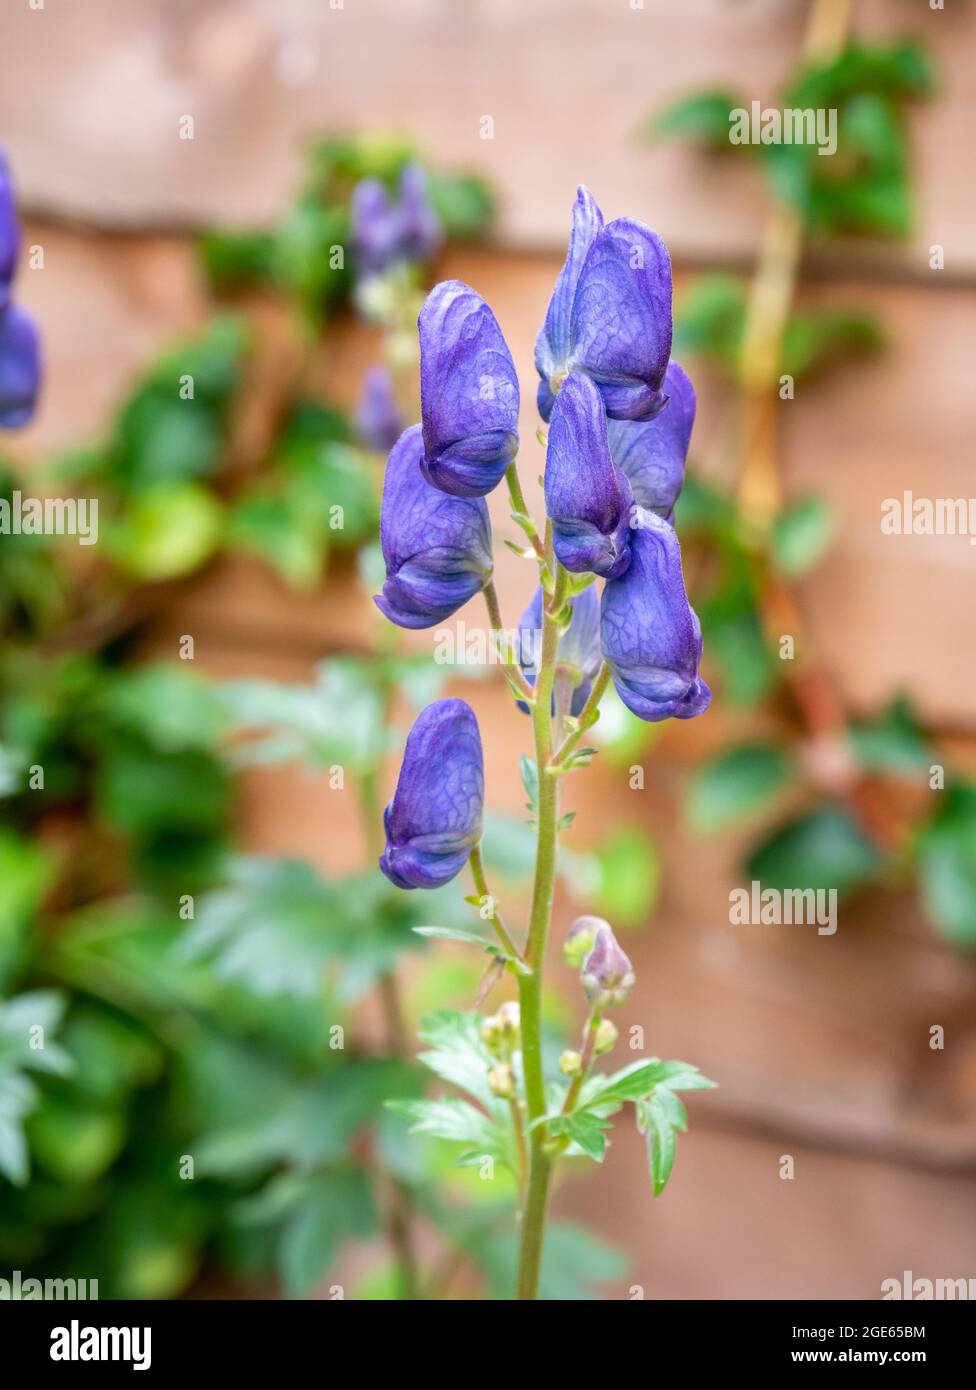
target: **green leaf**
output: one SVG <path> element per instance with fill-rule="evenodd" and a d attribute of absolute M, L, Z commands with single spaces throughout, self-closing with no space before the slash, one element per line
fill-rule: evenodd
<path fill-rule="evenodd" d="M 681 356 L 699 356 L 715 362 L 733 374 L 737 374 L 745 319 L 745 290 L 741 281 L 727 274 L 708 274 L 693 279 L 678 302 L 675 317 L 674 352 Z"/>
<path fill-rule="evenodd" d="M 833 530 L 833 520 L 828 507 L 820 498 L 810 496 L 792 503 L 776 518 L 772 533 L 772 556 L 777 569 L 785 576 L 795 578 L 807 573 L 817 562 L 826 548 Z"/>
<path fill-rule="evenodd" d="M 362 1169 L 348 1167 L 324 1174 L 306 1184 L 283 1228 L 278 1246 L 278 1263 L 287 1296 L 298 1298 L 308 1293 L 329 1270 L 342 1240 L 348 1237 L 364 1238 L 372 1234 L 377 1225 L 377 1212 L 367 1175 Z"/>
<path fill-rule="evenodd" d="M 676 1136 L 675 1129 L 665 1108 L 653 1096 L 638 1103 L 638 1128 L 646 1135 L 649 1166 L 652 1181 L 653 1193 L 655 1197 L 662 1193 L 672 1173 L 676 1152 Z"/>
<path fill-rule="evenodd" d="M 790 316 L 784 331 L 780 368 L 781 372 L 792 376 L 796 382 L 829 367 L 843 366 L 851 358 L 876 352 L 884 343 L 884 334 L 877 319 L 866 311 L 834 310 L 829 312 L 811 313 L 798 312 Z"/>
<path fill-rule="evenodd" d="M 528 809 L 533 812 L 537 812 L 538 806 L 538 769 L 535 759 L 526 754 L 522 754 L 520 760 L 520 777 L 528 798 Z"/>
<path fill-rule="evenodd" d="M 597 1107 L 642 1099 L 659 1087 L 675 1090 L 697 1090 L 714 1088 L 716 1083 L 703 1076 L 695 1066 L 679 1061 L 663 1062 L 656 1058 L 648 1061 L 632 1063 L 612 1075 L 591 1077 L 585 1085 L 581 1095 L 580 1108 L 590 1110 Z"/>
<path fill-rule="evenodd" d="M 681 138 L 699 141 L 716 150 L 735 150 L 739 148 L 730 143 L 730 112 L 742 105 L 740 100 L 723 89 L 703 89 L 676 100 L 654 116 L 648 124 L 648 134 L 653 138 Z"/>
<path fill-rule="evenodd" d="M 431 1050 L 420 1055 L 418 1060 L 443 1080 L 468 1093 L 490 1112 L 496 1111 L 500 1105 L 488 1087 L 488 1072 L 497 1063 L 480 1038 L 481 1015 L 442 1010 L 424 1015 L 420 1029 L 420 1038 Z"/>
<path fill-rule="evenodd" d="M 106 683 L 104 699 L 107 717 L 140 735 L 158 751 L 168 753 L 190 749 L 211 750 L 218 745 L 226 724 L 226 711 L 219 695 L 211 684 L 181 663 L 170 662 L 122 672 Z"/>
<path fill-rule="evenodd" d="M 494 942 L 486 936 L 473 932 L 451 927 L 431 926 L 416 926 L 411 929 L 415 934 L 427 937 L 452 940 L 477 945 L 483 948 L 492 946 Z M 480 898 L 474 901 L 480 904 Z"/>
<path fill-rule="evenodd" d="M 921 898 L 926 911 L 941 933 L 954 945 L 965 948 L 976 948 L 976 785 L 956 784 L 945 790 L 943 806 L 919 837 L 918 858 Z"/>
<path fill-rule="evenodd" d="M 263 680 L 234 681 L 222 689 L 232 719 L 240 729 L 267 730 L 266 738 L 250 740 L 247 749 L 247 761 L 274 761 L 295 760 L 321 768 L 337 768 L 360 774 L 373 770 L 391 743 L 384 715 L 384 704 L 375 662 L 342 656 L 319 664 L 312 686 L 289 685 Z"/>
<path fill-rule="evenodd" d="M 395 1100 L 389 1101 L 387 1107 L 411 1121 L 410 1132 L 468 1144 L 485 1154 L 494 1153 L 498 1147 L 498 1128 L 490 1117 L 465 1100 L 453 1097 L 445 1097 L 439 1099 Z"/>
<path fill-rule="evenodd" d="M 453 175 L 428 169 L 428 193 L 431 203 L 443 222 L 447 236 L 467 239 L 481 237 L 490 229 L 494 214 L 493 198 L 485 183 L 476 175 Z"/>
<path fill-rule="evenodd" d="M 607 1148 L 606 1130 L 610 1127 L 611 1122 L 607 1117 L 583 1110 L 567 1115 L 559 1115 L 552 1118 L 549 1122 L 548 1128 L 554 1136 L 566 1136 L 585 1155 L 597 1162 L 602 1162 Z"/>
<path fill-rule="evenodd" d="M 595 904 L 598 910 L 617 925 L 624 928 L 640 925 L 646 921 L 657 899 L 661 876 L 660 854 L 656 844 L 643 829 L 634 826 L 622 828 L 611 834 L 596 851 L 594 856 L 599 869 L 599 881 L 594 891 Z"/>
<path fill-rule="evenodd" d="M 859 763 L 867 770 L 902 774 L 911 777 L 926 772 L 933 761 L 933 752 L 928 746 L 914 713 L 906 700 L 898 698 L 876 720 L 852 725 L 849 730 L 850 742 Z"/>
<path fill-rule="evenodd" d="M 693 827 L 707 833 L 735 824 L 745 817 L 765 808 L 788 783 L 793 771 L 791 760 L 783 751 L 773 746 L 757 743 L 738 746 L 725 751 L 696 771 L 687 786 L 687 810 Z"/>
<path fill-rule="evenodd" d="M 847 811 L 839 807 L 828 807 L 793 818 L 781 826 L 753 852 L 746 865 L 746 873 L 764 886 L 781 890 L 792 889 L 836 890 L 840 895 L 877 879 L 883 867 L 882 857 Z"/>
<path fill-rule="evenodd" d="M 197 483 L 167 485 L 160 484 L 136 494 L 123 516 L 112 524 L 107 537 L 108 547 L 114 561 L 134 578 L 144 582 L 156 582 L 178 578 L 195 571 L 212 555 L 220 540 L 222 509 L 212 493 Z"/>

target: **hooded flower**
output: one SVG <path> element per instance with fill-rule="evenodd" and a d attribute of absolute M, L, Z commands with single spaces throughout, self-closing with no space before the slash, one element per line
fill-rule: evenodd
<path fill-rule="evenodd" d="M 593 1008 L 600 1009 L 623 1003 L 635 981 L 632 964 L 620 947 L 609 924 L 599 919 L 588 919 L 596 923 L 593 944 L 582 965 L 581 979 L 586 997 Z"/>
<path fill-rule="evenodd" d="M 642 223 L 628 219 L 617 219 L 604 226 L 602 214 L 586 187 L 578 188 L 567 260 L 560 274 L 536 346 L 535 361 L 541 379 L 537 402 L 543 418 L 549 420 L 555 397 L 566 375 L 574 370 L 588 374 L 600 389 L 607 415 L 613 419 L 647 420 L 663 407 L 662 385 L 670 354 L 672 330 L 670 257 L 661 238 Z"/>
<path fill-rule="evenodd" d="M 549 432 L 544 483 L 546 510 L 552 521 L 554 550 L 559 561 L 570 572 L 594 572 L 612 579 L 624 571 L 629 563 L 629 515 L 632 499 L 629 484 L 613 463 L 609 447 L 607 422 L 600 393 L 590 378 L 576 371 L 566 379 L 553 409 Z"/>
<path fill-rule="evenodd" d="M 443 491 L 461 497 L 484 496 L 498 484 L 518 449 L 519 386 L 511 355 L 491 309 L 475 291 L 458 280 L 439 283 L 429 294 L 418 319 L 421 359 L 421 393 L 424 453 L 423 469 L 429 481 Z"/>
<path fill-rule="evenodd" d="M 667 404 L 660 414 L 647 421 L 611 420 L 608 429 L 610 452 L 617 466 L 627 477 L 638 505 L 671 521 L 675 502 L 683 485 L 685 464 L 696 411 L 695 391 L 683 369 L 673 360 L 668 367 L 664 384 Z"/>
<path fill-rule="evenodd" d="M 426 628 L 444 620 L 483 588 L 492 573 L 491 533 L 487 506 L 482 498 L 454 498 L 431 486 L 421 472 L 423 445 L 419 424 L 405 430 L 388 458 L 381 509 L 380 536 L 387 577 L 382 593 L 374 601 L 387 618 L 403 628 Z"/>
<path fill-rule="evenodd" d="M 350 235 L 357 270 L 362 277 L 379 275 L 398 262 L 424 262 L 435 254 L 442 240 L 441 222 L 428 197 L 426 175 L 420 166 L 413 164 L 405 167 L 401 174 L 398 198 L 391 199 L 383 182 L 375 178 L 361 179 L 353 189 L 350 210 Z"/>
<path fill-rule="evenodd" d="M 34 322 L 30 316 L 13 304 L 0 310 L 0 427 L 10 429 L 18 428 L 28 423 L 34 411 L 40 376 L 40 357 L 38 337 Z"/>
<path fill-rule="evenodd" d="M 700 624 L 687 599 L 682 573 L 679 545 L 673 528 L 653 513 L 640 510 L 631 533 L 631 562 L 626 574 L 605 586 L 601 607 L 601 646 L 617 691 L 626 706 L 641 719 L 656 722 L 668 717 L 689 718 L 704 712 L 710 700 L 710 690 L 698 673 L 702 647 Z"/>
<path fill-rule="evenodd" d="M 404 429 L 404 423 L 394 390 L 393 381 L 389 370 L 382 366 L 373 366 L 366 374 L 363 390 L 357 410 L 356 423 L 359 435 L 366 447 L 376 453 L 389 453 Z"/>
<path fill-rule="evenodd" d="M 395 793 L 385 812 L 386 848 L 379 862 L 382 872 L 399 888 L 437 888 L 456 876 L 481 838 L 484 790 L 482 745 L 476 717 L 466 702 L 454 698 L 437 700 L 422 711 L 408 735 Z"/>
<path fill-rule="evenodd" d="M 573 692 L 569 712 L 574 717 L 579 715 L 587 699 L 602 660 L 599 635 L 600 609 L 599 599 L 594 587 L 590 586 L 571 600 L 572 616 L 568 629 L 559 637 L 556 662 L 556 682 L 565 681 Z M 543 620 L 543 595 L 540 587 L 522 616 L 519 626 L 519 651 L 521 668 L 530 685 L 535 686 Z M 522 702 L 518 702 L 524 713 L 529 708 Z"/>

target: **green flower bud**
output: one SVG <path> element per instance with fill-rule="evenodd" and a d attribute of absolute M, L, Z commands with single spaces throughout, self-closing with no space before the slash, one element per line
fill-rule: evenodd
<path fill-rule="evenodd" d="M 506 1001 L 499 1008 L 496 1015 L 503 1035 L 507 1041 L 516 1041 L 519 1035 L 520 1019 L 520 1013 L 519 1004 L 515 1001 Z"/>
<path fill-rule="evenodd" d="M 561 1055 L 559 1061 L 559 1068 L 561 1073 L 567 1076 L 574 1076 L 579 1073 L 582 1065 L 582 1058 L 579 1052 L 570 1050 L 566 1050 Z"/>
<path fill-rule="evenodd" d="M 488 1083 L 491 1093 L 497 1097 L 507 1099 L 514 1096 L 514 1078 L 511 1066 L 507 1063 L 502 1063 L 488 1071 Z"/>
<path fill-rule="evenodd" d="M 591 950 L 599 927 L 607 924 L 603 920 L 594 916 L 585 915 L 576 919 L 570 927 L 564 945 L 564 953 L 567 964 L 573 969 L 580 969 L 586 957 Z"/>
<path fill-rule="evenodd" d="M 480 1036 L 486 1047 L 493 1055 L 500 1055 L 503 1045 L 503 1031 L 501 1023 L 496 1015 L 491 1015 L 484 1018 L 480 1027 Z"/>
<path fill-rule="evenodd" d="M 604 1055 L 612 1050 L 619 1038 L 619 1031 L 612 1021 L 605 1019 L 599 1023 L 595 1033 L 594 1052 L 596 1056 Z"/>

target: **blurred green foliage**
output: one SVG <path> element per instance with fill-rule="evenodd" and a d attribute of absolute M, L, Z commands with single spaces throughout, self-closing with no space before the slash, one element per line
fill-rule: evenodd
<path fill-rule="evenodd" d="M 944 767 L 941 753 L 903 697 L 871 721 L 850 716 L 831 756 L 851 765 L 883 802 L 909 801 L 909 829 L 882 847 L 824 777 L 823 750 L 811 749 L 790 690 L 790 664 L 804 652 L 782 661 L 768 634 L 763 603 L 772 588 L 801 580 L 827 555 L 835 523 L 824 500 L 810 495 L 789 499 L 767 529 L 759 528 L 726 491 L 692 475 L 676 505 L 677 526 L 688 541 L 689 570 L 711 675 L 716 672 L 725 706 L 764 707 L 779 728 L 774 740 L 732 745 L 713 754 L 686 783 L 688 823 L 699 832 L 745 829 L 744 873 L 774 888 L 834 887 L 847 892 L 881 883 L 902 884 L 914 872 L 923 908 L 945 938 L 956 946 L 976 945 L 973 888 L 976 877 L 976 793 L 970 783 Z M 905 238 L 913 226 L 914 210 L 908 117 L 910 105 L 933 94 L 934 76 L 927 54 L 913 42 L 869 44 L 854 40 L 831 60 L 807 66 L 786 78 L 777 107 L 837 113 L 837 152 L 825 158 L 814 143 L 731 143 L 732 113 L 752 106 L 729 88 L 714 86 L 684 95 L 653 116 L 646 129 L 650 139 L 678 138 L 695 142 L 710 157 L 755 161 L 772 197 L 799 212 L 805 236 L 821 240 L 838 235 Z M 708 362 L 740 389 L 746 384 L 745 335 L 749 305 L 747 282 L 733 275 L 718 272 L 693 278 L 676 306 L 675 354 Z M 885 333 L 872 314 L 833 304 L 820 309 L 792 308 L 784 324 L 777 367 L 781 398 L 790 398 L 797 385 L 848 368 L 853 357 L 883 348 Z"/>

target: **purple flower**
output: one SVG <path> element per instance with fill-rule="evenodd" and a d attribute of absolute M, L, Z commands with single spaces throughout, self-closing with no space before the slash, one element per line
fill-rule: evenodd
<path fill-rule="evenodd" d="M 33 415 L 40 379 L 40 355 L 37 331 L 33 319 L 25 312 L 12 304 L 0 310 L 0 427 L 12 429 L 25 425 Z"/>
<path fill-rule="evenodd" d="M 443 240 L 443 230 L 441 222 L 428 197 L 427 176 L 423 168 L 416 164 L 410 164 L 403 169 L 400 181 L 400 247 L 406 259 L 421 263 L 431 260 L 439 249 Z"/>
<path fill-rule="evenodd" d="M 367 448 L 378 453 L 389 453 L 404 429 L 404 421 L 396 398 L 392 377 L 388 369 L 382 366 L 373 366 L 366 374 L 363 390 L 357 410 L 356 423 L 360 437 Z"/>
<path fill-rule="evenodd" d="M 602 214 L 586 187 L 578 188 L 567 260 L 560 274 L 536 346 L 536 365 L 541 379 L 537 402 L 543 418 L 549 420 L 555 396 L 568 372 L 583 371 L 599 386 L 607 415 L 614 419 L 647 420 L 661 409 L 665 400 L 661 389 L 670 354 L 672 329 L 671 307 L 672 291 L 670 259 L 663 241 L 643 223 L 619 218 L 604 226 Z"/>
<path fill-rule="evenodd" d="M 544 482 L 546 509 L 552 521 L 553 543 L 557 558 L 570 572 L 592 572 L 614 579 L 629 565 L 629 515 L 632 499 L 629 483 L 615 466 L 609 449 L 607 421 L 600 393 L 590 378 L 576 371 L 567 377 L 553 408 L 549 434 Z"/>
<path fill-rule="evenodd" d="M 593 944 L 582 966 L 581 979 L 587 999 L 594 1008 L 600 1009 L 623 1003 L 635 981 L 632 963 L 620 947 L 609 924 L 602 920 L 593 918 L 587 920 L 596 924 Z"/>
<path fill-rule="evenodd" d="M 672 527 L 653 513 L 639 510 L 631 534 L 631 564 L 623 576 L 605 585 L 601 608 L 601 646 L 617 691 L 626 706 L 640 718 L 655 722 L 669 717 L 690 718 L 702 713 L 710 703 L 710 690 L 698 673 L 702 647 L 700 625 L 685 592 L 678 541 Z"/>
<path fill-rule="evenodd" d="M 442 225 L 428 198 L 426 176 L 421 166 L 413 164 L 405 167 L 401 175 L 398 199 L 391 199 L 383 182 L 375 178 L 361 179 L 353 189 L 350 210 L 350 233 L 356 268 L 362 277 L 381 274 L 397 262 L 424 262 L 435 254 L 442 241 Z"/>
<path fill-rule="evenodd" d="M 492 311 L 474 290 L 457 280 L 438 283 L 427 298 L 418 320 L 421 357 L 421 398 L 424 449 L 423 472 L 435 487 L 459 497 L 484 496 L 498 484 L 518 449 L 519 386 L 511 355 Z"/>
<path fill-rule="evenodd" d="M 12 183 L 3 153 L 0 150 L 0 310 L 8 303 L 10 285 L 13 277 L 19 245 L 19 226 L 16 214 Z"/>
<path fill-rule="evenodd" d="M 638 505 L 670 521 L 676 499 L 683 485 L 685 464 L 696 411 L 695 391 L 683 369 L 673 360 L 668 367 L 663 386 L 669 401 L 660 414 L 647 421 L 610 421 L 608 431 L 610 452 L 617 466 L 627 477 Z"/>
<path fill-rule="evenodd" d="M 419 424 L 406 429 L 394 447 L 387 462 L 381 510 L 380 535 L 387 576 L 382 592 L 374 601 L 387 618 L 404 628 L 426 628 L 444 620 L 482 589 L 492 574 L 491 532 L 487 506 L 483 499 L 453 497 L 429 485 L 420 468 L 424 448 Z"/>
<path fill-rule="evenodd" d="M 569 712 L 574 717 L 579 715 L 588 697 L 602 660 L 600 645 L 600 603 L 595 589 L 592 585 L 571 599 L 572 615 L 569 627 L 560 635 L 557 651 L 556 684 L 562 682 L 573 692 Z M 521 667 L 530 685 L 535 686 L 543 623 L 543 595 L 540 587 L 522 616 L 519 625 L 519 655 Z M 529 708 L 520 700 L 519 707 L 527 713 Z"/>
<path fill-rule="evenodd" d="M 456 876 L 481 838 L 484 794 L 483 757 L 479 729 L 474 713 L 464 701 L 454 698 L 437 700 L 421 712 L 408 735 L 395 793 L 385 812 L 386 849 L 379 862 L 383 873 L 399 888 L 437 888 Z"/>
<path fill-rule="evenodd" d="M 385 185 L 378 179 L 370 178 L 358 181 L 352 192 L 350 207 L 350 235 L 357 271 L 363 276 L 380 273 L 399 258 L 400 222 L 398 211 L 388 195 Z"/>

